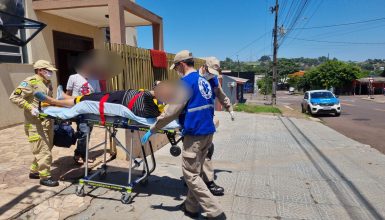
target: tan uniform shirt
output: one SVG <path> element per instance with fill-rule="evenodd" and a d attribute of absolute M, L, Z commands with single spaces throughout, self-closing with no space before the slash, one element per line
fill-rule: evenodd
<path fill-rule="evenodd" d="M 18 87 L 14 90 L 10 97 L 10 101 L 18 106 L 24 110 L 25 119 L 33 117 L 30 111 L 33 108 L 38 108 L 39 102 L 34 96 L 34 92 L 41 92 L 51 97 L 52 97 L 53 90 L 51 82 L 46 80 L 42 77 L 36 74 L 34 76 L 28 77 L 20 83 Z"/>

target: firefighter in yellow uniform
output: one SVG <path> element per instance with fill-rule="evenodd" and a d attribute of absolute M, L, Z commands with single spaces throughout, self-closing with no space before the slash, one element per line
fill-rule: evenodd
<path fill-rule="evenodd" d="M 24 116 L 25 120 L 24 125 L 26 134 L 30 143 L 34 157 L 30 170 L 29 178 L 34 179 L 40 179 L 40 184 L 43 185 L 52 187 L 60 185 L 59 183 L 51 178 L 50 169 L 52 162 L 53 132 L 53 125 L 51 120 L 47 119 L 39 119 L 39 111 L 38 109 L 39 101 L 33 97 L 35 92 L 41 92 L 52 97 L 52 85 L 50 80 L 54 71 L 58 70 L 54 66 L 47 61 L 43 60 L 38 60 L 34 65 L 35 74 L 22 81 L 19 86 L 15 89 L 10 97 L 10 101 L 24 110 Z"/>

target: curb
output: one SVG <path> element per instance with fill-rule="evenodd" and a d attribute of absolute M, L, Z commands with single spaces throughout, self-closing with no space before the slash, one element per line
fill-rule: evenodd
<path fill-rule="evenodd" d="M 379 101 L 374 99 L 366 98 L 360 98 L 363 100 L 370 101 L 378 103 L 385 104 L 385 101 Z"/>
<path fill-rule="evenodd" d="M 316 122 L 320 122 L 322 121 L 318 118 L 313 117 L 309 116 L 309 119 Z"/>

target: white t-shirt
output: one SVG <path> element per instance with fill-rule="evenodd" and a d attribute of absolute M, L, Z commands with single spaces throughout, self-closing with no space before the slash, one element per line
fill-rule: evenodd
<path fill-rule="evenodd" d="M 98 80 L 88 80 L 81 75 L 79 74 L 75 74 L 70 76 L 67 84 L 66 90 L 72 90 L 72 96 L 79 96 L 86 95 L 92 93 L 99 92 L 101 91 L 100 87 L 99 82 Z"/>

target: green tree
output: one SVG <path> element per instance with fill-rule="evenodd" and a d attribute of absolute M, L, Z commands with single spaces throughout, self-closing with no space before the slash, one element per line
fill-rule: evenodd
<path fill-rule="evenodd" d="M 270 62 L 271 60 L 270 56 L 264 55 L 265 56 L 261 56 L 259 60 L 261 62 Z"/>
<path fill-rule="evenodd" d="M 322 64 L 317 67 L 312 69 L 305 73 L 304 77 L 300 80 L 299 84 L 301 88 L 305 90 L 310 89 L 328 89 L 332 87 L 337 88 L 342 88 L 351 84 L 352 81 L 360 76 L 361 71 L 360 67 L 354 64 L 349 63 L 345 63 L 337 60 L 331 60 Z"/>
<path fill-rule="evenodd" d="M 272 86 L 272 78 L 269 76 L 265 77 L 263 77 L 263 78 L 257 81 L 257 83 L 260 94 L 271 94 Z"/>
<path fill-rule="evenodd" d="M 300 65 L 291 59 L 282 58 L 278 60 L 278 70 L 279 80 L 282 82 L 286 82 L 288 75 L 292 73 L 296 72 L 300 70 Z"/>
<path fill-rule="evenodd" d="M 380 76 L 385 77 L 385 70 L 383 70 L 381 74 L 380 75 Z"/>

